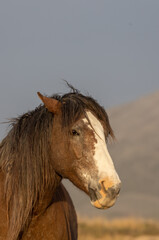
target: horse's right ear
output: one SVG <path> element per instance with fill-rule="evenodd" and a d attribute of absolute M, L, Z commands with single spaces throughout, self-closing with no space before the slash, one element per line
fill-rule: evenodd
<path fill-rule="evenodd" d="M 60 102 L 57 100 L 53 98 L 51 98 L 44 96 L 39 92 L 37 92 L 38 95 L 40 99 L 41 99 L 45 106 L 48 110 L 50 112 L 54 113 L 54 114 L 58 112 L 61 108 L 61 102 Z"/>

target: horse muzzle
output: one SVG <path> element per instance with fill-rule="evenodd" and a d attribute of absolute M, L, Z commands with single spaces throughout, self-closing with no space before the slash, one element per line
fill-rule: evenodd
<path fill-rule="evenodd" d="M 101 209 L 105 209 L 109 208 L 115 204 L 116 200 L 119 195 L 120 190 L 121 186 L 121 182 L 114 184 L 107 178 L 104 179 L 100 180 L 99 181 L 98 188 L 91 187 L 91 185 L 88 187 L 89 193 L 91 200 L 91 204 L 95 207 Z"/>

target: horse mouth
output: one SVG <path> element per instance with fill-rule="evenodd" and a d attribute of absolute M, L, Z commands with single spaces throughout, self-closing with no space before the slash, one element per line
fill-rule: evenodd
<path fill-rule="evenodd" d="M 99 209 L 107 209 L 111 207 L 115 204 L 117 197 L 116 198 L 109 200 L 111 199 L 106 198 L 102 198 L 98 200 L 94 201 L 91 201 L 91 204 L 95 207 Z"/>
<path fill-rule="evenodd" d="M 91 204 L 95 207 L 99 209 L 106 209 L 112 207 L 115 203 L 119 195 L 121 184 L 119 183 L 114 186 L 107 189 L 105 189 L 103 183 L 101 189 L 94 189 L 89 187 L 88 189 L 89 191 L 89 195 L 91 200 Z"/>

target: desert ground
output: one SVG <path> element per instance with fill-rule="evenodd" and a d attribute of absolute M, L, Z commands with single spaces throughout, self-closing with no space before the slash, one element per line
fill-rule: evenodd
<path fill-rule="evenodd" d="M 79 240 L 159 240 L 159 221 L 143 219 L 127 218 L 121 219 L 107 220 L 100 218 L 96 219 L 92 219 L 80 218 L 79 216 Z"/>

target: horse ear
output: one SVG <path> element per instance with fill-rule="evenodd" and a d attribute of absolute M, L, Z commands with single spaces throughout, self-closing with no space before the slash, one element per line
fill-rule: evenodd
<path fill-rule="evenodd" d="M 61 107 L 61 103 L 57 100 L 53 98 L 51 98 L 44 96 L 39 92 L 37 92 L 38 95 L 40 99 L 41 99 L 45 106 L 48 110 L 50 112 L 54 113 L 54 114 L 58 112 L 59 111 Z"/>

